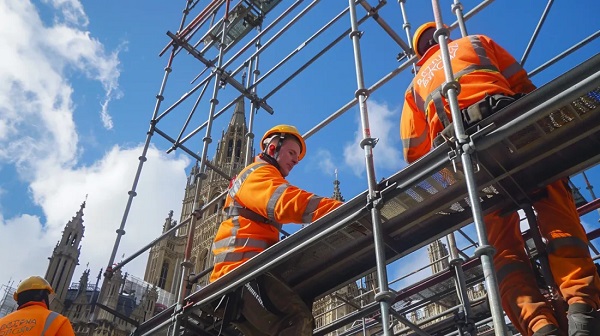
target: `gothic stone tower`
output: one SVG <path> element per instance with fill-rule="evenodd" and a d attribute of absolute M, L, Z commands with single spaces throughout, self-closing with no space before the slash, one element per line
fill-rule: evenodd
<path fill-rule="evenodd" d="M 188 233 L 188 229 L 185 225 L 174 235 L 165 239 L 151 249 L 144 280 L 172 293 L 176 293 L 178 288 L 181 275 L 181 263 Z M 217 146 L 215 156 L 211 163 L 226 174 L 233 177 L 244 167 L 244 161 L 247 129 L 244 108 L 244 100 L 240 99 L 235 106 L 233 115 Z M 228 188 L 230 182 L 209 168 L 205 172 L 201 172 L 197 163 L 191 170 L 185 189 L 180 220 L 182 221 L 189 217 L 194 209 L 211 200 Z M 222 211 L 224 199 L 211 208 L 206 210 L 200 220 L 194 220 L 195 229 L 192 250 L 192 260 L 195 274 L 213 266 L 213 260 L 211 250 L 212 243 L 218 227 L 224 218 Z M 166 221 L 163 232 L 175 225 L 170 214 Z M 207 285 L 207 277 L 201 279 L 199 285 Z M 193 204 L 196 198 L 199 204 Z M 198 183 L 202 183 L 198 191 Z"/>
<path fill-rule="evenodd" d="M 55 247 L 52 254 L 49 258 L 49 265 L 45 277 L 53 288 L 56 294 L 56 298 L 52 303 L 50 309 L 61 312 L 63 310 L 65 298 L 76 267 L 79 263 L 80 247 L 80 243 L 84 233 L 83 216 L 83 210 L 85 207 L 85 200 L 76 214 L 66 225 L 63 231 L 61 239 Z"/>
<path fill-rule="evenodd" d="M 151 248 L 144 276 L 145 281 L 154 285 L 171 293 L 176 293 L 181 270 L 179 267 L 183 259 L 183 253 L 185 246 L 185 237 L 176 235 L 174 232 L 156 244 Z M 163 233 L 167 232 L 177 224 L 177 221 L 173 220 L 173 211 L 170 211 L 163 225 Z"/>

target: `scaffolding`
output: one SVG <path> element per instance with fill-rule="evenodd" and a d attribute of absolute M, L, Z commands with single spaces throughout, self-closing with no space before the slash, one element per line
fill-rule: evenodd
<path fill-rule="evenodd" d="M 479 327 L 491 323 L 496 335 L 508 335 L 498 293 L 492 258 L 493 251 L 487 240 L 482 218 L 485 214 L 498 209 L 515 209 L 529 203 L 532 191 L 551 181 L 579 173 L 597 164 L 600 158 L 600 55 L 595 56 L 482 122 L 476 131 L 467 132 L 459 122 L 454 124 L 456 138 L 447 141 L 413 164 L 391 176 L 378 181 L 375 173 L 376 137 L 370 130 L 368 97 L 401 73 L 409 72 L 416 60 L 411 50 L 411 25 L 404 0 L 398 0 L 407 42 L 386 21 L 381 11 L 388 3 L 384 1 L 351 0 L 336 13 L 330 10 L 332 18 L 288 54 L 276 59 L 274 66 L 261 75 L 259 64 L 266 50 L 311 12 L 318 11 L 319 0 L 314 0 L 302 7 L 303 0 L 287 1 L 243 0 L 231 7 L 229 0 L 212 0 L 188 23 L 188 15 L 198 9 L 200 1 L 186 0 L 179 31 L 167 33 L 171 40 L 161 53 L 168 58 L 143 150 L 108 265 L 113 265 L 152 137 L 157 134 L 170 144 L 169 152 L 181 149 L 199 162 L 198 189 L 210 169 L 228 181 L 233 176 L 208 161 L 213 129 L 219 117 L 241 99 L 249 101 L 250 105 L 245 164 L 251 163 L 256 118 L 262 110 L 273 115 L 278 108 L 269 104 L 270 99 L 346 37 L 350 36 L 356 81 L 353 98 L 327 117 L 320 116 L 317 124 L 303 135 L 309 139 L 353 107 L 358 106 L 362 133 L 360 145 L 364 152 L 367 189 L 336 210 L 271 247 L 217 281 L 193 293 L 186 292 L 187 284 L 211 270 L 200 270 L 200 275 L 192 275 L 191 248 L 195 225 L 191 216 L 116 266 L 108 266 L 104 282 L 109 281 L 111 274 L 176 230 L 187 227 L 188 240 L 176 303 L 140 325 L 133 335 L 169 334 L 238 335 L 238 331 L 214 319 L 207 306 L 266 271 L 278 274 L 306 301 L 313 301 L 375 271 L 377 282 L 373 301 L 359 305 L 354 312 L 314 331 L 314 335 L 325 335 L 357 321 L 362 323 L 339 334 L 364 334 L 368 328 L 384 335 L 443 333 L 449 335 L 476 334 Z M 390 264 L 443 237 L 447 238 L 450 267 L 421 282 L 399 290 L 393 290 L 387 272 Z M 365 84 L 360 26 L 373 22 L 398 46 L 395 60 L 399 65 L 369 86 Z M 193 86 L 164 110 L 165 93 L 176 59 L 186 57 L 186 67 L 201 65 L 200 73 L 192 81 Z M 323 46 L 282 80 L 271 77 L 326 32 L 340 26 L 341 18 L 346 18 L 345 29 Z M 442 301 L 450 296 L 457 297 L 459 304 L 448 308 L 444 313 L 417 322 L 406 317 L 431 303 Z M 449 28 L 458 28 L 464 37 L 467 33 L 465 22 L 494 1 L 483 1 L 463 15 L 463 4 L 454 0 L 451 8 L 457 19 Z M 597 38 L 598 31 L 529 73 L 535 75 Z M 551 6 L 550 0 L 520 62 L 525 62 Z M 450 86 L 447 91 L 454 120 L 460 120 L 456 88 Z M 447 30 L 438 35 L 445 68 L 449 66 Z M 469 298 L 468 287 L 484 282 L 487 294 L 483 297 Z M 455 233 L 470 241 L 471 256 L 457 247 Z M 432 0 L 432 8 L 438 28 L 443 25 L 439 1 Z M 531 230 L 533 258 L 543 248 L 540 238 Z M 171 118 L 181 121 L 180 129 L 164 129 L 162 121 Z M 475 223 L 477 239 L 471 239 L 461 229 L 470 223 Z M 223 192 L 197 210 L 201 212 L 224 199 Z M 196 112 L 203 105 L 209 113 L 205 121 L 199 122 Z M 593 201 L 580 209 L 581 214 L 598 209 L 598 202 Z M 189 145 L 205 131 L 199 151 Z M 265 94 L 258 94 L 259 84 L 272 87 Z M 451 71 L 446 71 L 447 83 L 455 82 Z M 221 95 L 229 100 L 217 111 Z M 212 93 L 207 100 L 204 96 L 212 81 Z M 595 231 L 590 233 L 590 241 L 599 235 Z M 279 15 L 267 23 L 267 15 Z M 187 108 L 187 114 L 176 113 Z"/>
<path fill-rule="evenodd" d="M 16 288 L 12 287 L 14 283 L 13 281 L 9 281 L 9 284 L 4 285 L 0 286 L 0 296 L 1 294 L 0 302 L 0 317 L 3 317 L 17 310 L 18 306 L 17 302 L 13 297 Z"/>

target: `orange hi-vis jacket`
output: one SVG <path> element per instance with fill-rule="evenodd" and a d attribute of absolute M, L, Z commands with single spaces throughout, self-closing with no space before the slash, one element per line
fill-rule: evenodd
<path fill-rule="evenodd" d="M 456 81 L 460 82 L 460 91 L 458 97 L 459 108 L 463 109 L 483 99 L 487 95 L 499 94 L 512 95 L 519 93 L 529 93 L 535 89 L 521 65 L 505 50 L 488 37 L 481 35 L 471 35 L 450 42 L 448 46 L 451 60 L 452 70 Z M 437 136 L 452 119 L 448 104 L 442 93 L 442 86 L 446 80 L 443 68 L 442 56 L 438 44 L 429 49 L 417 63 L 420 67 L 414 79 L 405 94 L 405 100 L 401 118 L 400 132 L 404 150 L 404 157 L 407 162 L 411 163 L 430 151 L 433 139 Z"/>
<path fill-rule="evenodd" d="M 209 280 L 212 282 L 231 271 L 252 257 L 258 254 L 279 241 L 281 225 L 291 223 L 311 223 L 340 205 L 340 201 L 315 195 L 289 184 L 276 167 L 258 158 L 254 162 L 243 169 L 231 185 L 224 207 L 224 212 L 234 214 L 221 223 L 214 240 L 213 247 L 213 253 L 215 257 L 215 265 Z M 269 223 L 254 221 L 242 216 L 237 213 L 238 208 L 245 208 L 265 218 Z"/>
<path fill-rule="evenodd" d="M 75 335 L 69 320 L 64 316 L 48 309 L 45 303 L 33 301 L 25 304 L 18 308 L 18 310 L 0 319 L 0 336 L 37 336 L 41 335 L 48 336 L 73 336 Z"/>

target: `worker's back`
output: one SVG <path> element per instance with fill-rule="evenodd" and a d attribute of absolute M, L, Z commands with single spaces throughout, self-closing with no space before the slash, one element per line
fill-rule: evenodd
<path fill-rule="evenodd" d="M 45 305 L 41 302 L 29 302 L 21 307 L 16 311 L 0 319 L 0 335 L 39 336 L 39 335 L 50 336 L 67 336 L 74 335 L 72 328 L 67 318 L 62 315 L 47 309 Z"/>

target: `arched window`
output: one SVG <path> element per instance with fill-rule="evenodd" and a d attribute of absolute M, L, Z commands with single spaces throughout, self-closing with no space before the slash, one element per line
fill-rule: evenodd
<path fill-rule="evenodd" d="M 227 157 L 231 157 L 233 152 L 233 141 L 231 138 L 228 143 L 227 156 Z"/>
<path fill-rule="evenodd" d="M 162 266 L 161 269 L 161 273 L 159 278 L 158 287 L 165 289 L 166 282 L 169 269 L 169 264 L 165 261 Z"/>
<path fill-rule="evenodd" d="M 236 142 L 236 148 L 235 152 L 236 154 L 236 158 L 240 158 L 241 150 L 241 141 L 239 138 Z"/>

